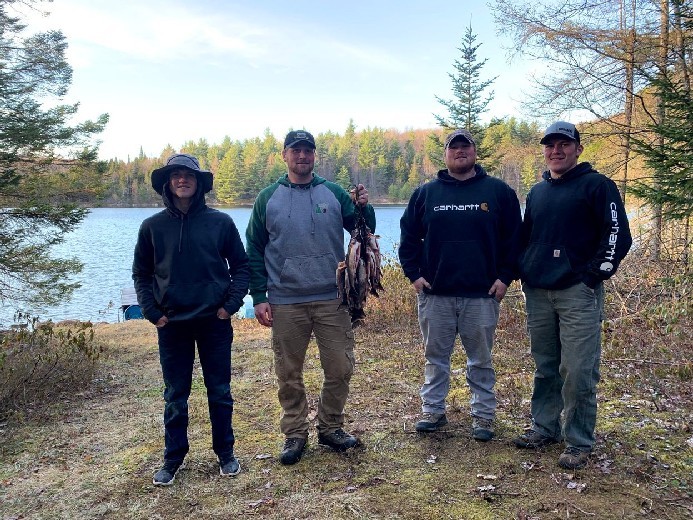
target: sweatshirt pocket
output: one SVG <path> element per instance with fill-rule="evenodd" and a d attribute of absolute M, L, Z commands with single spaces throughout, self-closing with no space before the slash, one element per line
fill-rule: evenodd
<path fill-rule="evenodd" d="M 298 256 L 286 258 L 280 274 L 280 281 L 278 289 L 282 291 L 289 291 L 301 295 L 321 294 L 331 291 L 336 291 L 336 274 L 337 262 L 331 252 L 315 256 Z"/>
<path fill-rule="evenodd" d="M 541 243 L 531 243 L 520 257 L 520 271 L 522 281 L 527 283 L 531 286 L 543 288 L 552 288 L 564 286 L 574 277 L 572 266 L 564 246 Z"/>
<path fill-rule="evenodd" d="M 486 293 L 489 289 L 495 268 L 495 259 L 487 253 L 478 241 L 460 241 L 458 242 L 443 242 L 429 264 L 434 269 L 431 284 L 433 293 L 446 294 L 477 292 Z"/>

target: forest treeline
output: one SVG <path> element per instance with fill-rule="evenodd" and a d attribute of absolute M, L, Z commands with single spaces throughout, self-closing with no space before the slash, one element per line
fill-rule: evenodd
<path fill-rule="evenodd" d="M 227 137 L 220 143 L 210 143 L 203 138 L 186 142 L 178 150 L 167 146 L 158 157 L 148 157 L 142 153 L 136 158 L 127 160 L 113 159 L 94 172 L 94 203 L 110 205 L 148 205 L 160 203 L 160 198 L 150 187 L 150 172 L 162 164 L 171 153 L 181 152 L 193 154 L 200 159 L 202 167 L 215 172 L 212 202 L 231 205 L 252 203 L 259 191 L 285 173 L 286 168 L 282 158 L 283 136 L 274 136 L 267 129 L 263 136 L 233 141 Z M 362 182 L 368 189 L 372 199 L 381 202 L 405 202 L 416 187 L 434 177 L 442 166 L 442 154 L 435 146 L 444 133 L 441 129 L 423 129 L 400 131 L 375 127 L 361 130 L 351 121 L 343 133 L 328 132 L 316 134 L 317 151 L 315 173 L 346 187 Z M 492 121 L 485 130 L 480 150 L 488 151 L 480 161 L 490 174 L 503 179 L 523 197 L 540 175 L 543 165 L 539 141 L 541 129 L 535 124 L 510 117 Z"/>

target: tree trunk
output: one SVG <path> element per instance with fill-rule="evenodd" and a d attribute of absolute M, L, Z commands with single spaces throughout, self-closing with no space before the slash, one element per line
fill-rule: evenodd
<path fill-rule="evenodd" d="M 667 67 L 668 63 L 669 39 L 669 0 L 661 0 L 660 5 L 660 44 L 658 60 L 658 64 L 659 74 L 666 76 L 668 73 Z M 653 226 L 652 255 L 654 259 L 659 260 L 661 256 L 662 224 L 662 213 L 663 209 L 661 203 L 657 203 L 653 208 Z M 659 98 L 657 109 L 657 124 L 661 124 L 666 116 L 664 104 Z M 664 136 L 660 135 L 658 144 L 663 151 L 665 144 Z M 659 187 L 656 175 L 654 181 L 655 188 Z"/>

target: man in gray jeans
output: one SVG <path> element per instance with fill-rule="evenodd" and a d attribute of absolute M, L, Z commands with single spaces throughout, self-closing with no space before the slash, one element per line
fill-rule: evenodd
<path fill-rule="evenodd" d="M 531 409 L 532 427 L 513 441 L 518 448 L 538 448 L 564 439 L 567 446 L 557 462 L 562 468 L 575 469 L 585 466 L 594 444 L 597 409 L 596 390 L 601 352 L 601 323 L 604 298 L 603 281 L 611 277 L 630 248 L 632 241 L 624 205 L 614 182 L 596 171 L 586 162 L 577 163 L 583 149 L 578 131 L 572 123 L 558 121 L 547 128 L 540 142 L 548 169 L 543 174 L 543 179 L 531 189 L 527 197 L 522 233 L 523 251 L 520 261 L 522 288 L 525 295 L 532 356 L 536 364 Z"/>
<path fill-rule="evenodd" d="M 451 357 L 458 334 L 467 355 L 466 377 L 471 393 L 472 437 L 479 441 L 489 441 L 494 435 L 493 423 L 496 407 L 494 387 L 496 380 L 491 358 L 493 339 L 499 315 L 499 307 L 508 287 L 517 276 L 516 261 L 519 253 L 520 207 L 516 193 L 502 180 L 489 176 L 476 161 L 476 145 L 473 137 L 467 130 L 456 130 L 448 135 L 445 144 L 445 161 L 447 168 L 438 172 L 437 178 L 416 189 L 400 221 L 401 233 L 399 256 L 402 267 L 418 295 L 418 317 L 425 345 L 425 381 L 420 391 L 423 415 L 416 425 L 416 430 L 422 432 L 435 431 L 447 423 L 445 400 L 450 388 Z"/>

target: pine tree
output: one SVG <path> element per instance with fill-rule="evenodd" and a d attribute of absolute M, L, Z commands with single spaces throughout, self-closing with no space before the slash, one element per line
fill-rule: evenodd
<path fill-rule="evenodd" d="M 477 57 L 477 51 L 481 45 L 475 43 L 477 38 L 470 24 L 466 31 L 459 49 L 461 56 L 453 62 L 454 72 L 448 74 L 452 82 L 452 93 L 454 97 L 449 100 L 436 96 L 437 101 L 447 109 L 447 115 L 441 115 L 433 114 L 438 124 L 443 128 L 445 133 L 452 129 L 463 128 L 469 130 L 475 138 L 479 159 L 486 155 L 480 146 L 484 136 L 484 127 L 481 122 L 481 115 L 486 111 L 495 94 L 492 90 L 485 96 L 485 91 L 492 85 L 496 77 L 486 80 L 481 80 L 481 72 L 488 59 L 479 61 Z M 443 149 L 443 138 L 436 134 L 429 136 L 431 140 L 434 151 L 430 157 L 434 164 L 442 165 Z"/>
<path fill-rule="evenodd" d="M 17 305 L 26 302 L 52 304 L 67 296 L 79 285 L 69 280 L 69 276 L 82 268 L 77 260 L 56 258 L 51 255 L 51 247 L 63 241 L 65 235 L 82 221 L 88 211 L 76 204 L 78 194 L 66 190 L 60 179 L 65 173 L 72 175 L 80 171 L 100 171 L 94 166 L 97 156 L 97 146 L 90 146 L 90 137 L 103 130 L 108 118 L 104 113 L 96 122 L 88 121 L 72 126 L 67 125 L 77 111 L 78 105 L 59 104 L 71 84 L 72 70 L 65 60 L 66 40 L 58 30 L 24 36 L 25 27 L 20 17 L 9 14 L 18 0 L 0 0 L 0 209 L 0 301 Z M 26 0 L 23 5 L 31 4 L 33 0 Z"/>

